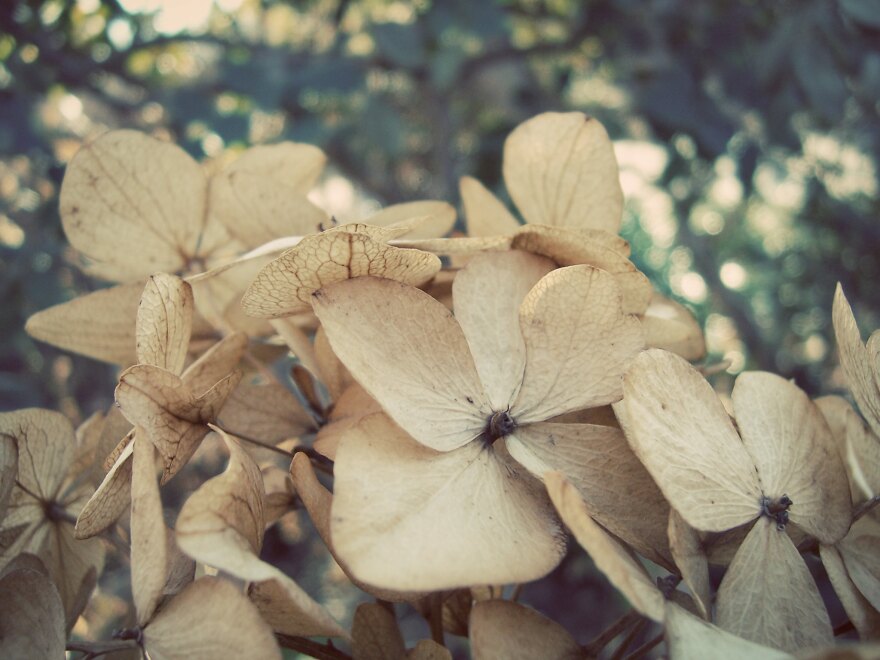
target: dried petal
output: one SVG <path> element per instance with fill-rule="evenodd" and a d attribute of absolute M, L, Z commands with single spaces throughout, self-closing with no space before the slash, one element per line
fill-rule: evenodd
<path fill-rule="evenodd" d="M 447 235 L 454 225 L 456 216 L 455 210 L 450 204 L 440 201 L 429 201 L 425 200 L 403 203 L 392 205 L 385 208 L 364 220 L 365 224 L 384 227 L 404 223 L 415 218 L 431 218 L 425 221 L 420 220 L 418 228 L 407 233 L 408 239 L 437 238 Z"/>
<path fill-rule="evenodd" d="M 0 656 L 7 658 L 32 658 L 61 659 L 65 658 L 66 631 L 63 605 L 57 590 L 41 565 L 38 570 L 28 559 L 33 559 L 39 566 L 39 561 L 31 555 L 21 555 L 23 561 L 18 560 L 9 566 L 0 579 L 0 592 L 3 596 L 0 600 Z"/>
<path fill-rule="evenodd" d="M 155 450 L 152 444 L 143 438 L 133 444 L 131 499 L 131 565 L 132 593 L 139 626 L 150 620 L 163 595 L 168 569 L 167 539 L 161 499 L 156 474 Z"/>
<path fill-rule="evenodd" d="M 505 660 L 513 658 L 552 658 L 560 660 L 575 660 L 584 657 L 583 650 L 562 626 L 532 609 L 511 601 L 499 600 L 487 600 L 475 604 L 470 617 L 471 647 L 474 660 Z"/>
<path fill-rule="evenodd" d="M 670 510 L 668 527 L 669 545 L 676 564 L 685 583 L 693 595 L 695 603 L 704 619 L 711 620 L 711 589 L 707 556 L 699 535 L 675 510 Z"/>
<path fill-rule="evenodd" d="M 136 331 L 136 344 L 138 363 L 157 366 L 175 374 L 182 373 L 187 354 L 192 326 L 192 316 L 194 304 L 192 289 L 189 284 L 174 276 L 159 273 L 151 276 L 147 281 L 138 309 Z"/>
<path fill-rule="evenodd" d="M 465 212 L 468 236 L 475 237 L 486 237 L 513 234 L 521 225 L 501 201 L 478 180 L 471 177 L 465 176 L 460 179 L 459 188 Z"/>
<path fill-rule="evenodd" d="M 394 614 L 378 603 L 364 603 L 359 605 L 355 613 L 352 630 L 353 660 L 403 660 L 406 656 L 405 644 Z"/>

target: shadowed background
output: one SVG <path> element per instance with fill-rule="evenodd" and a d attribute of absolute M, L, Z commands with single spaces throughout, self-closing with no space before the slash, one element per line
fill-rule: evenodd
<path fill-rule="evenodd" d="M 80 0 L 8 1 L 0 9 L 0 289 L 0 410 L 36 405 L 59 409 L 75 420 L 110 402 L 115 375 L 110 367 L 33 342 L 22 330 L 31 313 L 101 286 L 76 270 L 58 219 L 57 196 L 65 165 L 81 143 L 110 128 L 133 127 L 171 138 L 200 160 L 252 144 L 288 139 L 319 145 L 331 162 L 315 196 L 319 204 L 341 217 L 357 217 L 382 204 L 435 197 L 459 205 L 458 177 L 472 174 L 505 198 L 500 175 L 503 139 L 518 123 L 543 110 L 579 110 L 600 118 L 615 141 L 628 205 L 622 235 L 632 242 L 634 259 L 660 290 L 689 305 L 706 328 L 711 361 L 730 360 L 730 367 L 715 379 L 721 390 L 743 369 L 767 369 L 789 377 L 813 395 L 842 391 L 830 319 L 833 288 L 840 280 L 865 331 L 880 326 L 880 223 L 877 164 L 880 146 L 880 5 L 872 0 L 729 1 L 643 0 L 356 1 L 324 0 L 290 3 L 254 0 Z M 565 563 L 557 579 L 596 578 L 576 564 Z"/>

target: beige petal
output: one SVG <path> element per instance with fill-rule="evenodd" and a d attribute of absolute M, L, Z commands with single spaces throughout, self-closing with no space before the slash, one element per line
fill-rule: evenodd
<path fill-rule="evenodd" d="M 295 582 L 279 570 L 274 569 L 274 578 L 251 584 L 248 591 L 250 599 L 258 609 L 263 619 L 278 633 L 294 636 L 316 636 L 348 638 L 348 635 L 322 606 L 310 598 L 306 592 Z"/>
<path fill-rule="evenodd" d="M 622 296 L 623 312 L 630 314 L 643 314 L 648 306 L 652 293 L 652 288 L 648 278 L 632 264 L 622 251 L 627 242 L 602 230 L 577 230 L 541 225 L 524 225 L 513 238 L 510 247 L 550 258 L 560 266 L 590 265 L 610 273 L 614 278 Z"/>
<path fill-rule="evenodd" d="M 308 456 L 297 452 L 292 461 L 290 470 L 298 496 L 302 501 L 319 535 L 345 574 L 357 587 L 379 599 L 394 602 L 413 602 L 427 594 L 420 592 L 402 592 L 376 588 L 358 581 L 341 561 L 337 555 L 330 535 L 332 494 L 318 481 Z"/>
<path fill-rule="evenodd" d="M 623 401 L 613 407 L 632 447 L 670 503 L 690 525 L 701 531 L 727 531 L 760 515 L 762 491 L 755 467 L 723 406 L 712 388 L 699 373 L 683 359 L 666 351 L 651 349 L 639 355 L 625 376 Z"/>
<path fill-rule="evenodd" d="M 139 282 L 100 290 L 43 310 L 31 316 L 26 323 L 25 330 L 34 338 L 62 349 L 103 361 L 124 366 L 134 364 L 137 360 L 136 354 L 135 323 L 143 284 Z"/>
<path fill-rule="evenodd" d="M 38 496 L 45 502 L 50 502 L 57 497 L 62 482 L 73 460 L 76 442 L 74 429 L 66 417 L 57 412 L 36 408 L 29 408 L 6 413 L 0 413 L 0 437 L 11 438 L 16 442 L 18 450 L 18 482 L 24 489 Z"/>
<path fill-rule="evenodd" d="M 226 399 L 238 383 L 241 376 L 240 372 L 234 372 L 219 382 L 199 398 L 195 398 L 185 383 L 179 378 L 163 370 L 145 365 L 136 365 L 123 372 L 116 390 L 116 401 L 130 422 L 142 428 L 145 436 L 156 446 L 164 462 L 163 485 L 181 469 L 193 454 L 208 431 L 206 424 L 214 420 Z"/>
<path fill-rule="evenodd" d="M 521 225 L 501 201 L 478 180 L 468 176 L 460 178 L 459 189 L 465 213 L 468 237 L 486 237 L 513 234 Z"/>
<path fill-rule="evenodd" d="M 290 317 L 270 320 L 269 323 L 282 339 L 294 357 L 317 378 L 321 379 L 321 375 L 312 342 L 306 332 Z"/>
<path fill-rule="evenodd" d="M 696 361 L 702 359 L 706 353 L 705 341 L 702 328 L 693 315 L 686 307 L 653 291 L 649 305 L 641 319 L 646 336 L 646 342 L 649 347 L 663 349 L 677 354 L 689 361 Z"/>
<path fill-rule="evenodd" d="M 449 311 L 441 304 L 422 291 L 398 282 L 376 278 L 359 278 L 322 289 L 314 296 L 314 309 L 324 327 L 333 349 L 355 378 L 381 405 L 386 412 L 420 442 L 439 451 L 455 449 L 469 442 L 482 432 L 491 410 L 484 393 L 463 332 Z"/>
<path fill-rule="evenodd" d="M 880 435 L 880 392 L 875 375 L 875 367 L 863 342 L 851 308 L 838 282 L 834 299 L 832 317 L 842 367 L 851 391 L 861 411 L 876 434 Z"/>
<path fill-rule="evenodd" d="M 133 443 L 131 499 L 131 565 L 132 595 L 139 625 L 144 625 L 151 619 L 163 595 L 168 569 L 167 539 L 162 505 L 156 473 L 155 449 L 151 443 L 142 438 Z"/>
<path fill-rule="evenodd" d="M 18 658 L 64 659 L 66 638 L 64 611 L 59 594 L 49 578 L 42 572 L 20 562 L 18 566 L 11 565 L 0 579 L 0 592 L 3 596 L 0 600 L 0 656 L 11 659 Z"/>
<path fill-rule="evenodd" d="M 300 236 L 319 232 L 331 220 L 327 213 L 310 202 L 305 196 L 322 169 L 326 159 L 319 149 L 308 145 L 288 143 L 277 145 L 253 147 L 220 173 L 212 177 L 210 184 L 210 216 L 224 225 L 229 233 L 248 247 L 253 247 L 280 237 L 295 235 Z"/>
<path fill-rule="evenodd" d="M 665 604 L 663 596 L 643 567 L 627 549 L 615 540 L 590 517 L 587 506 L 575 487 L 560 472 L 545 473 L 545 485 L 556 509 L 579 543 L 590 555 L 597 566 L 638 612 L 659 623 L 663 620 Z"/>
<path fill-rule="evenodd" d="M 629 363 L 644 346 L 644 334 L 636 317 L 624 315 L 620 306 L 620 294 L 611 276 L 590 266 L 572 266 L 555 270 L 544 277 L 527 295 L 520 308 L 520 321 L 527 352 L 526 367 L 520 392 L 511 413 L 519 423 L 542 421 L 557 415 L 582 408 L 596 407 L 617 401 L 622 397 L 622 377 Z"/>
<path fill-rule="evenodd" d="M 863 497 L 870 498 L 875 497 L 880 491 L 880 439 L 864 424 L 859 416 L 851 407 L 847 406 L 845 417 L 845 457 L 852 480 L 859 488 Z"/>
<path fill-rule="evenodd" d="M 349 428 L 356 425 L 362 418 L 368 415 L 382 412 L 382 408 L 358 383 L 352 383 L 333 406 L 326 423 L 322 425 L 315 438 L 313 445 L 314 449 L 331 460 L 335 460 L 335 455 L 339 442 Z"/>
<path fill-rule="evenodd" d="M 836 545 L 843 559 L 850 577 L 864 597 L 869 601 L 874 608 L 880 610 L 880 523 L 870 515 L 865 515 L 855 522 L 846 537 Z"/>
<path fill-rule="evenodd" d="M 532 609 L 511 601 L 499 600 L 488 600 L 474 604 L 470 619 L 471 650 L 474 660 L 506 660 L 536 658 L 552 658 L 560 660 L 575 660 L 584 657 L 584 651 L 562 626 Z"/>
<path fill-rule="evenodd" d="M 505 410 L 510 408 L 521 383 L 526 359 L 526 350 L 520 328 L 519 309 L 523 300 L 535 284 L 554 267 L 549 260 L 519 251 L 481 254 L 471 260 L 456 276 L 453 286 L 455 316 L 466 338 L 480 378 L 493 410 Z"/>
<path fill-rule="evenodd" d="M 194 302 L 191 285 L 174 276 L 161 273 L 150 276 L 143 292 L 137 314 L 136 346 L 139 363 L 157 366 L 176 374 L 182 373 L 187 354 L 192 326 L 192 317 Z"/>
<path fill-rule="evenodd" d="M 581 113 L 543 113 L 519 125 L 508 137 L 504 145 L 503 174 L 507 189 L 527 222 L 577 228 L 601 229 L 616 234 L 619 230 L 622 218 L 623 196 L 618 177 L 618 168 L 611 142 L 603 126 L 596 120 Z"/>
<path fill-rule="evenodd" d="M 258 384 L 242 382 L 229 396 L 219 417 L 222 427 L 232 432 L 238 431 L 268 444 L 275 444 L 283 440 L 297 437 L 315 430 L 315 422 L 296 397 L 288 389 L 277 383 Z"/>
<path fill-rule="evenodd" d="M 331 232 L 304 238 L 302 242 L 273 261 L 260 272 L 243 297 L 242 303 L 247 314 L 261 318 L 279 318 L 303 311 L 308 311 L 312 303 L 311 294 L 333 283 L 368 275 L 391 279 L 418 286 L 432 278 L 440 269 L 440 260 L 434 255 L 421 251 L 396 248 L 363 235 L 343 232 Z"/>
<path fill-rule="evenodd" d="M 673 571 L 674 567 L 668 544 L 667 533 L 669 506 L 650 476 L 633 453 L 619 428 L 586 424 L 537 423 L 518 428 L 505 440 L 511 455 L 540 479 L 547 471 L 560 471 L 577 489 L 585 501 L 589 514 L 607 529 L 649 559 Z"/>
<path fill-rule="evenodd" d="M 76 523 L 75 534 L 77 539 L 83 539 L 90 538 L 102 532 L 115 522 L 129 506 L 131 495 L 133 443 L 131 441 L 122 451 L 98 488 L 85 505 L 80 513 Z"/>
<path fill-rule="evenodd" d="M 316 362 L 318 366 L 318 370 L 329 393 L 333 402 L 337 401 L 348 386 L 354 382 L 352 376 L 333 351 L 323 327 L 318 327 L 314 339 L 314 347 Z"/>
<path fill-rule="evenodd" d="M 230 374 L 239 364 L 247 348 L 248 339 L 245 334 L 237 332 L 229 335 L 214 344 L 183 372 L 181 379 L 190 389 L 194 394 L 199 395 L 205 393 Z"/>
<path fill-rule="evenodd" d="M 419 641 L 416 646 L 409 650 L 406 656 L 408 660 L 452 660 L 452 653 L 445 647 L 432 640 L 425 639 Z"/>
<path fill-rule="evenodd" d="M 737 378 L 732 394 L 736 419 L 744 445 L 751 456 L 758 471 L 765 495 L 774 500 L 786 494 L 793 502 L 790 509 L 790 520 L 823 542 L 831 544 L 841 539 L 849 528 L 851 503 L 848 480 L 830 431 L 821 413 L 804 392 L 791 382 L 768 372 L 746 372 Z"/>
<path fill-rule="evenodd" d="M 18 448 L 14 437 L 0 430 L 0 522 L 4 518 L 13 488 L 18 472 Z"/>
<path fill-rule="evenodd" d="M 67 168 L 60 192 L 60 212 L 65 232 L 72 246 L 100 265 L 107 275 L 113 269 L 113 279 L 120 281 L 134 280 L 158 272 L 174 272 L 184 267 L 188 258 L 195 255 L 205 216 L 206 181 L 200 166 L 179 147 L 131 130 L 110 131 L 80 149 Z"/>
<path fill-rule="evenodd" d="M 531 581 L 555 568 L 565 549 L 550 505 L 525 471 L 521 472 L 497 450 L 475 442 L 454 451 L 438 453 L 414 441 L 382 415 L 372 415 L 348 432 L 339 448 L 334 469 L 335 476 L 331 526 L 333 544 L 340 557 L 358 579 L 377 586 L 399 590 L 436 590 L 473 585 Z"/>
<path fill-rule="evenodd" d="M 394 614 L 378 603 L 364 603 L 359 605 L 355 613 L 352 630 L 352 653 L 354 660 L 403 660 L 406 656 L 405 644 Z"/>
<path fill-rule="evenodd" d="M 401 239 L 390 241 L 391 245 L 401 248 L 407 248 L 425 251 L 438 255 L 446 255 L 464 260 L 468 255 L 489 251 L 504 251 L 511 248 L 511 240 L 509 236 L 482 237 L 472 237 L 454 236 L 447 238 L 425 239 Z M 460 261 L 450 261 L 454 266 Z"/>
<path fill-rule="evenodd" d="M 124 417 L 117 407 L 111 406 L 105 414 L 98 410 L 77 428 L 77 442 L 76 457 L 70 472 L 83 478 L 91 485 L 97 487 L 102 482 L 106 472 L 113 464 L 117 456 L 115 453 L 121 438 L 125 438 L 132 429 L 131 425 Z M 113 459 L 109 460 L 110 454 L 114 454 Z"/>
<path fill-rule="evenodd" d="M 752 528 L 730 565 L 720 585 L 716 599 L 716 617 L 718 626 L 734 634 L 760 644 L 792 653 L 802 649 L 831 644 L 833 640 L 832 627 L 819 591 L 805 563 L 785 531 L 779 531 L 775 522 L 767 517 L 761 517 Z"/>
<path fill-rule="evenodd" d="M 263 481 L 259 468 L 246 451 L 229 436 L 220 432 L 230 453 L 228 465 L 223 473 L 203 483 L 185 502 L 178 516 L 175 530 L 177 543 L 181 550 L 196 560 L 216 567 L 244 580 L 261 580 L 272 577 L 272 567 L 259 561 L 258 557 L 262 544 L 264 528 L 264 498 Z"/>
<path fill-rule="evenodd" d="M 819 549 L 821 559 L 833 587 L 850 620 L 858 632 L 861 639 L 880 639 L 880 613 L 864 597 L 850 578 L 840 553 L 835 547 L 821 544 Z"/>
<path fill-rule="evenodd" d="M 704 660 L 709 657 L 715 660 L 741 660 L 747 658 L 751 660 L 793 660 L 794 656 L 738 637 L 691 614 L 679 606 L 669 605 L 666 610 L 665 631 L 666 642 L 671 660 Z"/>
<path fill-rule="evenodd" d="M 144 645 L 152 660 L 172 660 L 178 658 L 187 658 L 191 660 L 214 660 L 221 657 L 240 658 L 281 659 L 281 654 L 271 629 L 262 619 L 257 610 L 237 588 L 227 581 L 217 578 L 203 577 L 190 585 L 179 594 L 143 629 Z"/>
<path fill-rule="evenodd" d="M 436 238 L 446 236 L 455 224 L 456 214 L 454 207 L 444 201 L 426 201 L 428 200 L 403 203 L 392 205 L 385 208 L 363 221 L 366 224 L 384 227 L 405 222 L 414 218 L 421 218 L 430 217 L 430 220 L 420 222 L 419 227 L 406 235 L 411 239 Z"/>
<path fill-rule="evenodd" d="M 694 600 L 704 619 L 711 620 L 711 589 L 707 556 L 699 535 L 675 510 L 670 510 L 668 527 L 669 543 L 672 554 L 683 580 L 694 596 Z"/>

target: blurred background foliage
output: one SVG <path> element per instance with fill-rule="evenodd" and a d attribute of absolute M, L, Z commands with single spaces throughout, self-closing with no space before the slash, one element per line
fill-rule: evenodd
<path fill-rule="evenodd" d="M 877 0 L 711 0 L 494 0 L 318 0 L 290 3 L 261 0 L 6 0 L 0 4 L 0 269 L 0 409 L 37 405 L 60 409 L 75 420 L 112 401 L 113 369 L 36 343 L 22 331 L 28 315 L 102 285 L 79 273 L 60 226 L 56 200 L 65 164 L 82 142 L 110 128 L 134 127 L 174 139 L 199 160 L 252 144 L 290 139 L 319 145 L 332 163 L 316 192 L 317 202 L 340 217 L 356 217 L 379 205 L 421 198 L 440 198 L 459 205 L 458 177 L 472 174 L 504 197 L 500 159 L 504 138 L 518 123 L 543 110 L 580 110 L 600 118 L 616 142 L 627 203 L 623 235 L 633 243 L 634 258 L 661 290 L 690 306 L 705 325 L 712 361 L 731 361 L 716 383 L 723 389 L 744 368 L 768 369 L 792 378 L 814 395 L 842 390 L 829 314 L 834 286 L 841 280 L 864 330 L 880 327 L 880 222 L 877 166 L 880 149 L 880 4 Z M 609 598 L 608 589 L 584 562 L 567 561 L 528 599 L 573 629 L 596 630 L 603 624 L 555 602 L 574 582 L 584 597 Z"/>
<path fill-rule="evenodd" d="M 599 117 L 616 141 L 628 205 L 623 234 L 633 243 L 635 259 L 661 289 L 690 305 L 705 324 L 712 358 L 730 360 L 729 376 L 747 368 L 768 369 L 793 378 L 814 395 L 840 389 L 829 313 L 835 281 L 841 281 L 865 329 L 880 326 L 878 190 L 877 158 L 880 147 L 880 4 L 877 0 L 799 1 L 575 0 L 323 0 L 289 3 L 266 0 L 9 0 L 0 8 L 0 284 L 5 308 L 0 321 L 0 395 L 4 409 L 36 404 L 62 408 L 74 416 L 107 400 L 110 392 L 97 387 L 107 369 L 34 343 L 21 330 L 28 314 L 97 286 L 73 269 L 57 214 L 57 193 L 65 164 L 82 141 L 113 127 L 134 127 L 167 135 L 200 159 L 255 143 L 291 139 L 321 146 L 333 164 L 319 191 L 320 202 L 341 216 L 361 213 L 371 205 L 435 197 L 459 204 L 457 179 L 470 173 L 503 195 L 500 177 L 503 139 L 517 123 L 543 110 L 580 110 Z"/>

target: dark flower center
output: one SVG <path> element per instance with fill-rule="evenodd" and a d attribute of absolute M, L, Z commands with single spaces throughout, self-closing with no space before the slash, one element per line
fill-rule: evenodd
<path fill-rule="evenodd" d="M 785 494 L 775 500 L 765 497 L 761 499 L 762 513 L 767 516 L 776 520 L 778 530 L 783 531 L 789 520 L 789 509 L 794 502 Z"/>
<path fill-rule="evenodd" d="M 492 444 L 496 440 L 512 433 L 517 426 L 515 421 L 510 415 L 508 410 L 494 411 L 488 419 L 483 433 L 486 444 Z"/>

